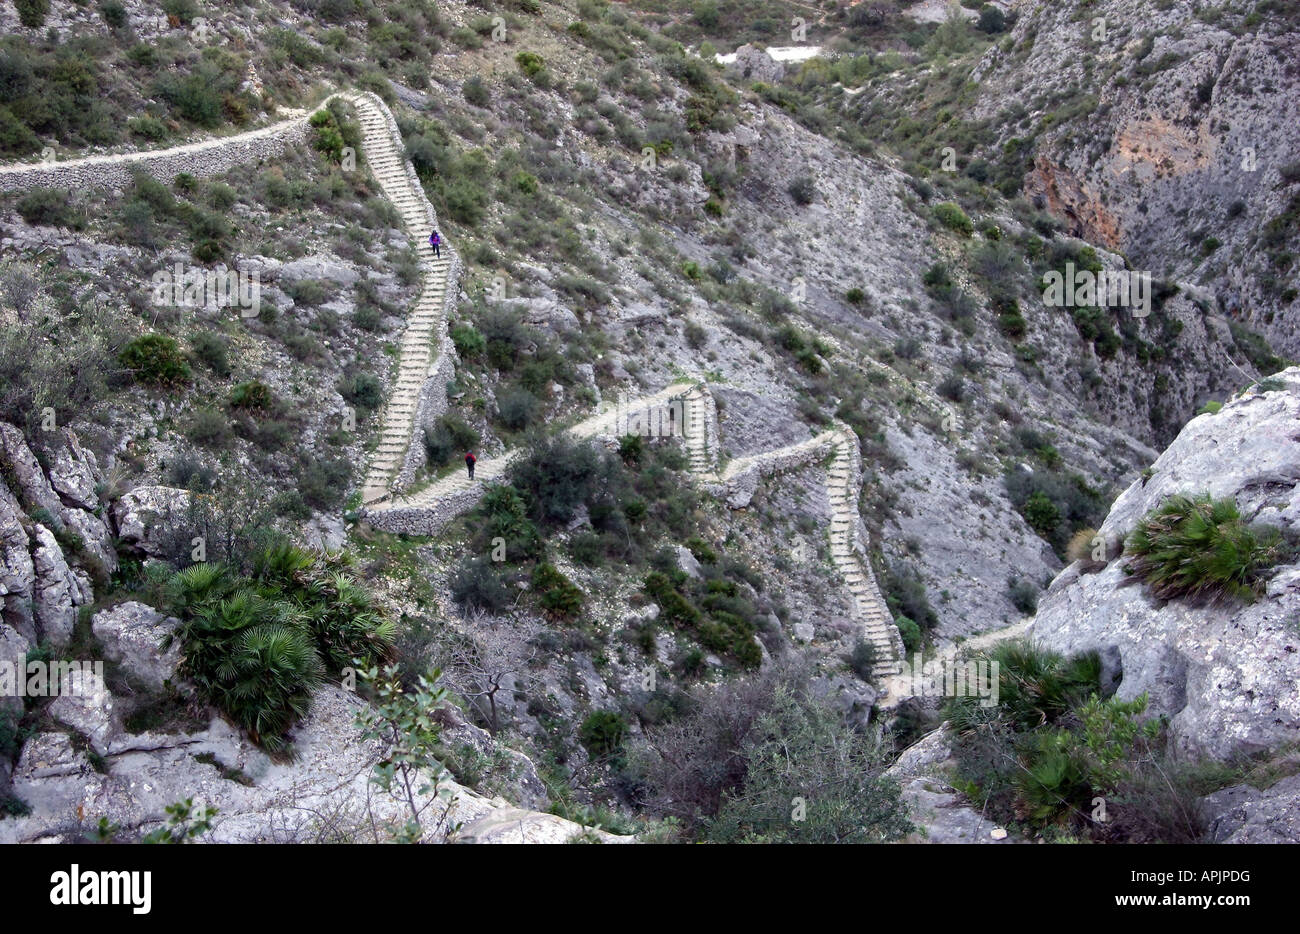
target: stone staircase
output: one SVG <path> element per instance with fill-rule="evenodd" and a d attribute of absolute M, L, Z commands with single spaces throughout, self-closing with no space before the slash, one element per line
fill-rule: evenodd
<path fill-rule="evenodd" d="M 836 431 L 834 456 L 827 473 L 827 492 L 832 512 L 829 534 L 832 563 L 841 574 L 853 598 L 855 613 L 861 625 L 861 636 L 875 647 L 877 661 L 872 671 L 879 683 L 899 673 L 903 650 L 900 636 L 868 565 L 858 550 L 860 520 L 858 510 L 861 471 L 856 434 L 841 429 Z"/>
<path fill-rule="evenodd" d="M 436 215 L 406 157 L 394 119 L 383 101 L 372 93 L 349 93 L 340 95 L 354 107 L 363 132 L 364 153 L 372 174 L 384 193 L 397 210 L 420 258 L 423 285 L 409 316 L 399 349 L 399 360 L 390 395 L 381 415 L 377 446 L 369 464 L 362 488 L 363 507 L 386 499 L 408 482 L 422 454 L 422 404 L 427 404 L 429 391 L 437 392 L 446 388 L 435 385 L 440 377 L 449 378 L 451 373 L 441 373 L 451 349 L 447 329 L 447 308 L 458 270 L 455 251 L 444 241 L 438 258 L 426 239 L 436 225 Z"/>
<path fill-rule="evenodd" d="M 719 472 L 717 408 L 705 382 L 699 380 L 672 384 L 660 392 L 626 403 L 613 405 L 568 428 L 565 433 L 576 439 L 615 439 L 625 434 L 638 415 L 681 401 L 682 435 L 690 471 L 705 488 L 725 498 L 734 509 L 746 506 L 759 480 L 830 458 L 826 484 L 832 516 L 829 531 L 832 562 L 851 592 L 854 614 L 861 624 L 861 636 L 875 647 L 877 661 L 872 671 L 878 683 L 898 690 L 902 643 L 862 550 L 864 534 L 858 514 L 861 466 L 857 436 L 844 423 L 803 442 L 731 461 Z M 492 483 L 501 479 L 518 451 L 477 462 L 473 482 L 460 470 L 420 490 L 369 505 L 362 516 L 373 526 L 386 531 L 433 536 L 453 519 L 474 506 Z"/>
<path fill-rule="evenodd" d="M 717 411 L 715 402 L 705 383 L 701 382 L 690 389 L 683 397 L 684 406 L 685 446 L 688 458 L 688 470 L 703 477 L 716 474 L 718 463 L 717 428 Z"/>
<path fill-rule="evenodd" d="M 396 209 L 419 254 L 423 282 L 403 335 L 394 382 L 381 416 L 378 441 L 362 486 L 362 516 L 375 528 L 430 536 L 475 505 L 489 485 L 500 480 L 518 451 L 477 462 L 474 482 L 459 471 L 403 496 L 423 458 L 422 426 L 446 408 L 445 383 L 453 375 L 454 351 L 447 330 L 447 315 L 461 267 L 459 257 L 445 241 L 437 258 L 426 240 L 438 219 L 406 157 L 396 121 L 384 102 L 370 91 L 336 93 L 311 110 L 293 113 L 291 119 L 247 134 L 160 150 L 92 157 L 49 165 L 0 166 L 0 187 L 53 184 L 57 171 L 73 171 L 82 184 L 116 184 L 123 164 L 142 163 L 152 171 L 209 151 L 237 160 L 257 157 L 254 146 L 259 140 L 292 140 L 303 132 L 308 116 L 337 96 L 354 107 L 363 132 L 363 152 L 378 185 Z M 801 467 L 833 454 L 826 487 L 832 510 L 830 533 L 832 561 L 847 582 L 865 637 L 878 649 L 877 676 L 895 681 L 902 652 L 896 629 L 861 551 L 862 533 L 856 510 L 861 471 L 856 435 L 844 424 L 804 442 L 733 461 L 719 472 L 718 410 L 704 380 L 696 379 L 676 382 L 656 394 L 602 411 L 567 429 L 574 438 L 618 438 L 628 430 L 628 407 L 644 410 L 681 402 L 681 431 L 690 470 L 705 488 L 725 494 L 733 508 L 745 505 L 758 479 Z"/>

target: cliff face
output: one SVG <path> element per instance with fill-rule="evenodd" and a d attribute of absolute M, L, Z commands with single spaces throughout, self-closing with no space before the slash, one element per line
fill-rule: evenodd
<path fill-rule="evenodd" d="M 1296 200 L 1300 195 L 1300 67 L 1293 52 L 1300 41 L 1300 19 L 1293 4 L 1122 0 L 1043 2 L 1028 0 L 1019 4 L 1020 19 L 1010 38 L 989 51 L 973 75 L 981 84 L 976 116 L 998 119 L 1002 141 L 1029 136 L 1037 141 L 1037 156 L 1025 182 L 1025 193 L 1064 220 L 1075 234 L 1124 253 L 1134 267 L 1205 287 L 1281 350 L 1294 355 L 1300 344 L 1295 323 L 1294 249 L 1298 234 Z"/>
<path fill-rule="evenodd" d="M 1170 717 L 1172 743 L 1187 756 L 1221 759 L 1274 751 L 1300 739 L 1300 573 L 1300 563 L 1289 563 L 1276 569 L 1263 596 L 1253 603 L 1227 602 L 1200 607 L 1176 600 L 1160 605 L 1144 587 L 1127 581 L 1124 559 L 1116 559 L 1096 573 L 1088 573 L 1080 561 L 1069 567 L 1050 586 L 1031 629 L 1035 639 L 1060 652 L 1098 650 L 1123 699 L 1148 693 L 1153 711 Z M 1277 527 L 1291 537 L 1300 531 L 1300 434 L 1295 430 L 1300 411 L 1300 367 L 1278 374 L 1282 389 L 1246 395 L 1225 405 L 1220 412 L 1196 417 L 1153 465 L 1150 478 L 1137 481 L 1117 499 L 1100 531 L 1114 550 L 1140 518 L 1170 495 L 1208 492 L 1216 497 L 1234 497 L 1245 520 Z"/>

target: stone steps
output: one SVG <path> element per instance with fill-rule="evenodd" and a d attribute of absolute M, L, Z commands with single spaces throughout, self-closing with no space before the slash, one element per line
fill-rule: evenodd
<path fill-rule="evenodd" d="M 432 210 L 417 183 L 378 100 L 360 94 L 352 99 L 363 127 L 365 154 L 372 174 L 397 211 L 417 248 L 424 274 L 422 291 L 411 311 L 401 345 L 398 368 L 383 415 L 378 445 L 363 487 L 363 501 L 372 512 L 430 509 L 444 500 L 504 476 L 515 452 L 477 462 L 475 481 L 458 472 L 407 496 L 393 497 L 389 485 L 413 440 L 419 393 L 439 353 L 430 342 L 435 333 L 445 333 L 444 304 L 449 257 L 434 256 L 425 239 Z M 705 384 L 698 381 L 686 386 L 678 384 L 629 405 L 648 408 L 681 398 L 683 405 L 683 439 L 690 472 L 720 483 L 753 469 L 762 474 L 803 466 L 817 456 L 834 453 L 826 474 L 826 493 L 831 509 L 829 533 L 832 563 L 845 581 L 863 638 L 876 647 L 879 660 L 872 672 L 881 680 L 899 673 L 899 645 L 891 614 L 884 605 L 872 575 L 855 550 L 858 505 L 857 438 L 845 425 L 800 443 L 731 462 L 721 477 L 717 477 L 716 412 Z M 616 434 L 620 427 L 619 411 L 597 413 L 567 430 L 576 439 Z"/>
<path fill-rule="evenodd" d="M 446 330 L 445 311 L 451 265 L 450 255 L 435 256 L 426 241 L 433 210 L 414 176 L 383 103 L 371 94 L 344 95 L 354 105 L 363 133 L 363 152 L 373 177 L 396 210 L 420 257 L 423 281 L 420 293 L 412 306 L 399 347 L 399 361 L 390 390 L 390 397 L 380 416 L 379 442 L 371 459 L 362 488 L 363 505 L 374 504 L 390 496 L 392 483 L 405 461 L 411 444 L 419 443 L 415 422 L 421 391 L 441 354 L 445 352 Z"/>

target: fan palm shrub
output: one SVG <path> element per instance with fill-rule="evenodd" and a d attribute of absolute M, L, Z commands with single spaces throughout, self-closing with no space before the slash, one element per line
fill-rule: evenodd
<path fill-rule="evenodd" d="M 309 710 L 312 691 L 321 683 L 327 671 L 337 673 L 354 664 L 369 666 L 392 659 L 396 628 L 375 605 L 369 593 L 339 568 L 325 566 L 328 560 L 287 543 L 277 543 L 253 554 L 247 576 L 223 564 L 197 564 L 175 574 L 164 588 L 172 612 L 183 620 L 175 635 L 185 649 L 181 672 L 192 681 L 204 697 L 246 730 L 257 743 L 274 752 L 285 748 L 287 733 Z"/>
<path fill-rule="evenodd" d="M 1200 603 L 1233 597 L 1252 602 L 1263 582 L 1263 572 L 1277 563 L 1282 552 L 1280 535 L 1275 531 L 1257 533 L 1244 522 L 1233 498 L 1214 498 L 1206 493 L 1194 497 L 1174 495 L 1145 516 L 1126 540 L 1127 572 L 1146 583 L 1155 597 L 1163 601 L 1183 597 Z"/>

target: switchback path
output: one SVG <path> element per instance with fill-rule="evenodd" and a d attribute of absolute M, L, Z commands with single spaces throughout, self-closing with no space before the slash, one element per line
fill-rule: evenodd
<path fill-rule="evenodd" d="M 455 351 L 448 335 L 447 320 L 461 268 L 460 258 L 444 237 L 440 256 L 435 256 L 426 239 L 438 220 L 408 159 L 393 114 L 376 94 L 350 91 L 332 95 L 310 111 L 296 111 L 291 118 L 247 133 L 158 150 L 87 157 L 72 160 L 0 166 L 0 190 L 67 185 L 70 178 L 80 185 L 119 185 L 128 167 L 142 168 L 169 180 L 182 170 L 205 175 L 227 170 L 230 163 L 267 157 L 266 144 L 285 145 L 307 133 L 309 116 L 337 97 L 353 106 L 362 129 L 364 155 L 377 183 L 396 209 L 419 255 L 423 282 L 404 331 L 392 391 L 381 415 L 377 444 L 362 481 L 362 516 L 377 529 L 430 535 L 477 503 L 487 486 L 501 479 L 517 451 L 478 462 L 474 482 L 458 473 L 412 491 L 414 473 L 424 462 L 422 429 L 447 408 L 445 385 L 454 373 Z M 744 507 L 762 478 L 828 461 L 826 490 L 831 509 L 829 536 L 831 560 L 846 582 L 863 638 L 876 647 L 876 680 L 888 686 L 900 671 L 901 641 L 865 557 L 866 532 L 857 512 L 862 470 L 857 438 L 842 422 L 812 439 L 728 462 L 719 469 L 717 410 L 706 382 L 691 380 L 673 384 L 658 393 L 601 411 L 566 430 L 574 438 L 617 438 L 652 424 L 683 440 L 690 472 L 705 489 L 725 498 L 734 509 Z"/>

